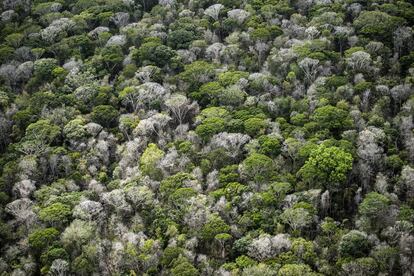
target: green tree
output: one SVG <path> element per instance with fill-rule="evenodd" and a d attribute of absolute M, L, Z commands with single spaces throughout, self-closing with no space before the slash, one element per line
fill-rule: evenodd
<path fill-rule="evenodd" d="M 320 186 L 330 190 L 336 191 L 341 189 L 341 185 L 347 178 L 348 172 L 352 169 L 353 159 L 352 155 L 337 147 L 327 147 L 322 144 L 313 150 L 312 150 L 308 159 L 305 163 L 303 167 L 299 170 L 298 175 L 307 183 L 316 187 Z"/>
<path fill-rule="evenodd" d="M 174 246 L 170 246 L 166 248 L 165 249 L 161 258 L 161 264 L 166 267 L 169 268 L 173 263 L 176 260 L 182 255 L 183 255 L 184 251 L 182 248 Z"/>
<path fill-rule="evenodd" d="M 158 179 L 162 176 L 160 170 L 156 168 L 157 162 L 164 156 L 164 152 L 160 149 L 158 147 L 156 144 L 150 143 L 143 153 L 140 160 L 140 168 L 143 174 L 149 175 L 151 177 Z"/>
<path fill-rule="evenodd" d="M 295 204 L 292 208 L 288 208 L 284 210 L 280 217 L 283 222 L 288 225 L 292 229 L 294 234 L 297 234 L 297 231 L 302 229 L 308 226 L 313 222 L 314 218 L 313 213 L 314 211 L 312 207 L 305 203 L 302 202 Z"/>
<path fill-rule="evenodd" d="M 278 272 L 277 276 L 307 276 L 318 275 L 318 274 L 312 271 L 311 267 L 305 264 L 287 264 L 283 266 L 282 266 Z"/>
<path fill-rule="evenodd" d="M 204 241 L 209 242 L 213 241 L 216 236 L 216 235 L 220 234 L 227 233 L 230 231 L 230 226 L 218 215 L 212 215 L 206 223 L 202 228 L 200 232 L 200 236 Z"/>
<path fill-rule="evenodd" d="M 390 39 L 394 30 L 404 22 L 404 19 L 398 17 L 392 16 L 386 13 L 380 11 L 374 10 L 376 11 L 364 11 L 354 20 L 353 24 L 358 32 L 371 38 L 380 41 L 386 41 L 390 42 Z"/>
<path fill-rule="evenodd" d="M 209 81 L 214 77 L 215 73 L 215 69 L 214 65 L 204 61 L 197 61 L 185 66 L 184 71 L 178 75 L 181 80 L 189 85 L 189 90 L 194 91 L 198 89 L 203 83 L 207 83 Z"/>
<path fill-rule="evenodd" d="M 198 276 L 199 274 L 198 270 L 185 258 L 183 257 L 181 257 L 174 262 L 174 266 L 171 270 L 171 275 L 174 276 Z"/>
<path fill-rule="evenodd" d="M 105 68 L 108 72 L 113 74 L 118 72 L 121 68 L 124 57 L 121 46 L 109 46 L 101 49 L 100 54 L 100 58 L 101 59 L 96 62 L 103 63 L 105 67 Z"/>
<path fill-rule="evenodd" d="M 179 29 L 171 32 L 168 37 L 168 45 L 174 49 L 184 49 L 188 48 L 191 43 L 195 38 L 193 32 L 183 29 Z"/>
<path fill-rule="evenodd" d="M 335 134 L 342 130 L 350 128 L 352 125 L 352 121 L 349 115 L 349 112 L 345 110 L 329 105 L 325 105 L 327 106 L 320 107 L 316 109 L 311 118 L 314 122 L 315 121 L 320 129 L 327 129 L 331 131 Z"/>
<path fill-rule="evenodd" d="M 225 123 L 224 119 L 215 117 L 211 117 L 204 120 L 201 124 L 196 127 L 195 131 L 202 139 L 207 140 L 213 136 L 213 135 L 218 133 L 224 131 L 225 127 Z"/>
<path fill-rule="evenodd" d="M 281 142 L 279 138 L 271 135 L 263 135 L 258 138 L 258 140 L 260 147 L 258 151 L 260 153 L 268 156 L 272 158 L 274 158 L 278 156 L 281 152 L 281 148 L 282 148 Z"/>
<path fill-rule="evenodd" d="M 40 258 L 43 265 L 50 266 L 54 260 L 58 259 L 67 260 L 69 259 L 68 252 L 67 254 L 66 250 L 60 247 L 49 247 L 47 251 L 42 254 Z"/>
<path fill-rule="evenodd" d="M 50 205 L 40 210 L 39 214 L 39 218 L 43 221 L 52 225 L 60 225 L 64 224 L 69 221 L 70 218 L 72 214 L 72 212 L 69 206 L 58 202 Z"/>
<path fill-rule="evenodd" d="M 242 173 L 249 179 L 253 179 L 257 184 L 263 182 L 269 179 L 273 173 L 274 165 L 272 159 L 265 155 L 257 153 L 253 153 L 244 160 L 242 164 Z"/>
<path fill-rule="evenodd" d="M 268 125 L 267 121 L 266 120 L 261 118 L 254 117 L 248 119 L 244 122 L 244 126 L 245 132 L 251 136 L 261 135 L 264 134 Z"/>
<path fill-rule="evenodd" d="M 118 121 L 119 113 L 117 109 L 110 105 L 98 105 L 93 108 L 91 115 L 93 121 L 105 127 L 114 127 Z"/>
<path fill-rule="evenodd" d="M 48 120 L 41 119 L 36 122 L 31 124 L 26 128 L 26 132 L 25 139 L 29 140 L 36 139 L 40 139 L 44 141 L 48 144 L 51 143 L 56 140 L 59 135 L 60 135 L 61 131 L 59 127 L 53 124 Z"/>
<path fill-rule="evenodd" d="M 368 254 L 371 247 L 371 244 L 367 237 L 366 233 L 359 231 L 355 230 L 351 230 L 351 231 L 344 235 L 343 235 L 339 244 L 339 251 L 341 256 L 348 257 L 348 256 L 355 257 L 362 257 Z"/>
<path fill-rule="evenodd" d="M 376 192 L 369 192 L 365 197 L 361 204 L 359 206 L 359 214 L 369 219 L 371 226 L 375 229 L 384 225 L 382 223 L 384 220 L 384 216 L 386 216 L 390 204 L 390 200 L 385 196 Z"/>
<path fill-rule="evenodd" d="M 219 84 L 221 83 L 214 81 L 203 84 L 199 89 L 199 90 L 190 94 L 191 98 L 198 101 L 199 104 L 203 106 L 213 105 L 217 105 L 218 97 L 222 92 L 224 88 L 224 87 Z"/>
<path fill-rule="evenodd" d="M 137 63 L 143 65 L 156 65 L 162 67 L 170 63 L 171 58 L 175 56 L 175 53 L 170 47 L 163 45 L 158 41 L 150 41 L 141 45 L 139 49 L 133 52 L 133 56 Z"/>
<path fill-rule="evenodd" d="M 45 249 L 58 239 L 60 234 L 58 230 L 54 228 L 46 228 L 42 229 L 39 229 L 30 234 L 28 238 L 29 246 L 38 253 L 42 252 Z"/>

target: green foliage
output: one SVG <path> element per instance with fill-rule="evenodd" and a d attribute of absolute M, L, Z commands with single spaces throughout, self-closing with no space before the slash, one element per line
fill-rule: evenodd
<path fill-rule="evenodd" d="M 38 120 L 38 121 L 29 125 L 26 129 L 26 134 L 25 139 L 29 140 L 34 139 L 39 139 L 44 141 L 47 143 L 52 143 L 60 134 L 60 129 L 58 126 L 51 124 L 51 122 L 47 120 Z"/>
<path fill-rule="evenodd" d="M 320 129 L 328 129 L 335 133 L 341 130 L 347 129 L 352 126 L 352 121 L 349 116 L 349 113 L 345 110 L 329 105 L 327 105 L 316 109 L 311 118 L 315 121 Z"/>
<path fill-rule="evenodd" d="M 257 262 L 251 258 L 247 256 L 243 255 L 236 258 L 236 263 L 238 267 L 243 269 L 244 268 L 252 266 L 257 264 Z"/>
<path fill-rule="evenodd" d="M 107 105 L 98 105 L 93 108 L 91 115 L 93 121 L 105 127 L 113 127 L 116 123 L 118 119 L 119 113 L 117 109 L 116 110 L 113 106 Z"/>
<path fill-rule="evenodd" d="M 150 41 L 145 43 L 140 46 L 141 47 L 132 54 L 138 64 L 147 65 L 154 65 L 162 67 L 170 63 L 171 59 L 175 56 L 175 52 L 171 48 L 154 41 Z"/>
<path fill-rule="evenodd" d="M 316 187 L 321 186 L 332 191 L 340 190 L 344 181 L 346 180 L 348 172 L 352 169 L 353 158 L 352 155 L 337 147 L 327 147 L 322 144 L 313 150 L 310 154 L 309 158 L 305 163 L 303 167 L 299 170 L 298 175 L 306 182 Z"/>
<path fill-rule="evenodd" d="M 363 216 L 365 216 L 369 218 L 374 219 L 374 221 L 379 221 L 379 219 L 383 218 L 384 215 L 386 215 L 390 201 L 387 197 L 381 194 L 374 192 L 372 192 L 367 194 L 362 202 L 359 206 L 359 213 Z"/>
<path fill-rule="evenodd" d="M 218 80 L 221 85 L 225 87 L 228 86 L 236 84 L 241 78 L 247 78 L 249 74 L 247 72 L 239 71 L 228 71 L 226 72 L 220 73 L 218 76 Z"/>
<path fill-rule="evenodd" d="M 195 38 L 195 35 L 190 31 L 183 29 L 173 30 L 169 35 L 168 40 L 168 45 L 174 49 L 184 49 L 188 48 L 188 47 Z"/>
<path fill-rule="evenodd" d="M 355 230 L 353 230 L 348 233 L 342 236 L 341 240 L 339 244 L 339 251 L 341 254 L 341 256 L 345 256 L 360 257 L 365 256 L 369 251 L 371 247 L 370 241 L 369 241 L 367 236 L 365 233 Z"/>
<path fill-rule="evenodd" d="M 161 263 L 163 266 L 170 267 L 174 262 L 176 260 L 180 257 L 179 256 L 183 255 L 184 251 L 182 248 L 178 247 L 174 247 L 170 246 L 172 247 L 168 247 L 164 250 L 163 255 L 161 259 Z"/>
<path fill-rule="evenodd" d="M 150 143 L 146 149 L 143 153 L 140 160 L 140 166 L 142 173 L 148 175 L 151 177 L 159 178 L 160 176 L 160 171 L 156 167 L 157 162 L 164 156 L 164 152 L 160 149 L 158 147 L 156 144 Z"/>
<path fill-rule="evenodd" d="M 58 230 L 54 228 L 45 228 L 43 229 L 35 230 L 33 233 L 29 234 L 29 239 L 28 241 L 30 246 L 35 252 L 39 253 L 46 249 L 48 246 L 52 245 L 52 243 L 58 239 L 60 234 Z"/>
<path fill-rule="evenodd" d="M 178 259 L 174 262 L 174 266 L 171 270 L 171 275 L 176 276 L 195 276 L 199 275 L 199 273 L 197 269 L 189 262 L 184 258 L 183 257 Z"/>
<path fill-rule="evenodd" d="M 0 244 L 0 275 L 206 275 L 215 274 L 248 276 L 303 275 L 412 275 L 414 206 L 414 164 L 413 129 L 414 45 L 413 41 L 414 5 L 409 1 L 374 1 L 204 0 L 190 1 L 120 0 L 8 0 L 2 1 L 0 27 Z"/>
<path fill-rule="evenodd" d="M 201 124 L 197 126 L 195 131 L 202 139 L 207 140 L 213 136 L 213 135 L 218 133 L 224 131 L 225 127 L 225 123 L 224 119 L 215 117 L 211 117 L 204 120 Z"/>
<path fill-rule="evenodd" d="M 381 40 L 385 40 L 389 39 L 392 33 L 404 20 L 401 18 L 395 17 L 383 12 L 379 11 L 364 11 L 357 17 L 353 23 L 355 27 L 360 33 L 369 37 L 373 39 Z"/>
<path fill-rule="evenodd" d="M 304 264 L 286 264 L 280 268 L 277 275 L 284 276 L 298 276 L 303 275 L 310 276 L 314 275 L 316 276 L 317 274 L 312 272 L 312 270 L 308 265 Z"/>
<path fill-rule="evenodd" d="M 273 158 L 277 157 L 281 152 L 281 150 L 282 146 L 280 141 L 277 137 L 269 135 L 263 135 L 258 138 L 259 144 L 260 144 L 259 153 L 266 155 Z"/>
<path fill-rule="evenodd" d="M 183 81 L 190 85 L 188 90 L 193 91 L 199 88 L 202 84 L 207 82 L 208 80 L 212 79 L 215 74 L 215 67 L 211 64 L 204 61 L 197 61 L 185 66 L 184 71 L 179 74 L 179 78 Z"/>
<path fill-rule="evenodd" d="M 200 237 L 205 241 L 211 241 L 219 234 L 227 233 L 230 231 L 230 227 L 220 216 L 216 215 L 212 215 L 206 223 L 202 228 L 200 232 Z"/>
<path fill-rule="evenodd" d="M 263 135 L 268 125 L 267 121 L 261 118 L 253 117 L 255 118 L 250 118 L 245 121 L 244 124 L 244 128 L 247 134 L 248 134 L 251 136 Z"/>
<path fill-rule="evenodd" d="M 68 260 L 69 258 L 68 254 L 65 249 L 64 249 L 60 247 L 51 247 L 53 248 L 49 248 L 46 252 L 42 254 L 40 258 L 42 263 L 45 265 L 51 265 L 53 261 L 57 259 Z"/>
<path fill-rule="evenodd" d="M 52 225 L 59 225 L 64 224 L 69 221 L 70 218 L 72 214 L 72 212 L 69 206 L 58 202 L 50 205 L 40 210 L 39 215 L 39 217 L 42 221 Z"/>
<path fill-rule="evenodd" d="M 272 159 L 265 155 L 257 153 L 253 153 L 243 161 L 242 165 L 243 167 L 243 172 L 249 179 L 253 179 L 256 182 L 261 182 L 265 181 L 269 179 L 273 173 L 274 165 Z"/>

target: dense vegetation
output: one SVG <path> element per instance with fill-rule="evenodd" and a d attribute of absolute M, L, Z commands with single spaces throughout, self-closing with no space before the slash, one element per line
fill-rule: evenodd
<path fill-rule="evenodd" d="M 390 275 L 414 275 L 414 41 L 413 37 L 414 7 L 410 0 L 159 0 L 2 0 L 0 19 L 0 275 L 165 275 L 180 276 L 213 275 L 231 276 Z"/>

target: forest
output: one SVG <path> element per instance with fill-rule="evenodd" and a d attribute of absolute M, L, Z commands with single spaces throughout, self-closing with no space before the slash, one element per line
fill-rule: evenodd
<path fill-rule="evenodd" d="M 412 276 L 414 270 L 414 2 L 406 0 L 1 0 L 0 5 L 0 276 L 72 275 L 113 276 L 336 276 Z"/>

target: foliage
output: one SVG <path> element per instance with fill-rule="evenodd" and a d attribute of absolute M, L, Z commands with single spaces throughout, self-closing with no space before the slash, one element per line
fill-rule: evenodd
<path fill-rule="evenodd" d="M 337 147 L 327 147 L 323 144 L 312 150 L 308 159 L 298 173 L 302 177 L 305 182 L 310 183 L 315 187 L 321 186 L 327 189 L 337 190 L 341 188 L 341 184 L 347 179 L 347 173 L 351 170 L 353 158 L 352 155 Z"/>
<path fill-rule="evenodd" d="M 237 275 L 246 276 L 305 275 L 414 275 L 414 88 L 414 5 L 412 1 L 232 0 L 206 1 L 136 0 L 3 0 L 0 8 L 0 275 Z"/>

